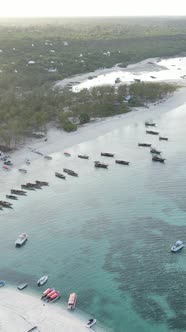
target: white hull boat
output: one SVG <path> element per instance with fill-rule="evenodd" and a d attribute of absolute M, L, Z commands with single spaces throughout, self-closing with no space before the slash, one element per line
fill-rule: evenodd
<path fill-rule="evenodd" d="M 48 276 L 44 276 L 42 277 L 37 281 L 37 285 L 40 286 L 44 285 L 47 281 L 48 280 Z"/>
<path fill-rule="evenodd" d="M 179 240 L 175 243 L 176 244 L 172 246 L 171 249 L 172 252 L 176 252 L 180 250 L 184 247 L 183 241 Z"/>
<path fill-rule="evenodd" d="M 87 321 L 86 327 L 90 328 L 96 324 L 96 319 L 89 319 L 88 323 Z"/>

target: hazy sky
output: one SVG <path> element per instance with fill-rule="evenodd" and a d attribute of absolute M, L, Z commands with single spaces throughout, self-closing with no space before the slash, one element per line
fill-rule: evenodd
<path fill-rule="evenodd" d="M 0 0 L 0 16 L 8 17 L 12 16 L 16 17 L 33 16 L 125 16 L 130 15 L 134 16 L 145 15 L 186 15 L 186 0 L 141 0 L 68 0 L 5 0 Z"/>

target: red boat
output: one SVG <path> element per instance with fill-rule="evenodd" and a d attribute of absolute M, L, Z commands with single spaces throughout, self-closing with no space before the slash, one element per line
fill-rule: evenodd
<path fill-rule="evenodd" d="M 56 293 L 56 289 L 55 291 L 54 289 L 46 295 L 46 299 L 50 298 L 52 295 Z"/>
<path fill-rule="evenodd" d="M 46 289 L 43 293 L 43 294 L 41 298 L 42 299 L 48 295 L 52 290 L 53 292 L 53 289 L 51 288 Z"/>
<path fill-rule="evenodd" d="M 3 165 L 2 167 L 7 170 L 9 170 L 9 167 L 7 165 Z"/>
<path fill-rule="evenodd" d="M 71 293 L 68 300 L 68 309 L 71 310 L 75 309 L 77 298 L 77 297 L 76 293 Z"/>
<path fill-rule="evenodd" d="M 53 302 L 59 299 L 60 297 L 60 293 L 58 292 L 56 292 L 56 294 L 52 296 L 51 300 L 49 301 L 52 302 Z"/>
<path fill-rule="evenodd" d="M 46 301 L 49 302 L 53 300 L 58 296 L 58 292 L 56 291 L 55 291 L 49 296 L 48 296 Z"/>

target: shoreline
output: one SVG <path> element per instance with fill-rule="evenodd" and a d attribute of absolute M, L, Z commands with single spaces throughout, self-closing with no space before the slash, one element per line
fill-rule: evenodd
<path fill-rule="evenodd" d="M 150 118 L 153 119 L 161 115 L 162 112 L 168 112 L 184 104 L 185 102 L 186 86 L 180 88 L 171 95 L 164 100 L 148 106 L 148 108 L 144 107 L 135 108 L 130 112 L 110 117 L 102 118 L 93 122 L 88 123 L 79 127 L 77 131 L 68 133 L 60 129 L 53 127 L 49 128 L 47 135 L 48 141 L 46 142 L 42 139 L 28 139 L 25 144 L 19 146 L 17 150 L 12 151 L 11 153 L 7 153 L 10 157 L 15 165 L 16 166 L 25 165 L 25 159 L 30 159 L 31 162 L 43 157 L 35 153 L 33 153 L 28 149 L 35 149 L 41 152 L 45 155 L 50 155 L 57 152 L 62 152 L 66 149 L 69 149 L 75 145 L 77 145 L 87 141 L 93 140 L 111 131 L 115 128 L 120 128 L 132 122 L 130 121 L 135 121 L 136 114 L 141 115 L 142 120 L 144 117 L 144 122 Z"/>
<path fill-rule="evenodd" d="M 51 303 L 46 303 L 42 301 L 34 294 L 30 292 L 22 291 L 13 288 L 13 286 L 9 286 L 5 285 L 5 286 L 1 288 L 0 319 L 1 324 L 0 329 L 3 332 L 8 332 L 15 331 L 15 327 L 21 332 L 25 332 L 32 328 L 35 326 L 39 327 L 33 331 L 48 332 L 54 331 L 57 332 L 65 331 L 68 332 L 80 332 L 87 331 L 86 323 L 88 319 L 84 320 L 82 319 L 86 317 L 82 317 L 76 310 L 74 312 L 70 312 L 60 303 L 53 304 Z M 95 325 L 95 331 L 104 331 L 100 326 Z"/>

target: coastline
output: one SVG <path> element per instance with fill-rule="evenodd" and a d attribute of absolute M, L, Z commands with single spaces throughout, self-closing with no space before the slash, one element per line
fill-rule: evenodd
<path fill-rule="evenodd" d="M 30 149 L 35 149 L 41 152 L 45 155 L 50 155 L 57 152 L 62 152 L 66 149 L 70 149 L 72 146 L 80 144 L 87 141 L 92 140 L 111 131 L 116 128 L 120 128 L 128 124 L 132 121 L 136 122 L 136 114 L 140 115 L 141 118 L 145 120 L 152 119 L 156 118 L 160 116 L 162 112 L 168 112 L 184 104 L 185 102 L 186 87 L 184 86 L 175 91 L 172 95 L 161 101 L 154 104 L 150 104 L 147 108 L 143 107 L 135 108 L 130 112 L 123 114 L 105 118 L 100 119 L 81 126 L 77 131 L 68 133 L 64 131 L 51 126 L 48 131 L 47 135 L 48 141 L 46 142 L 42 139 L 30 139 L 16 150 L 8 154 L 11 156 L 11 157 L 15 166 L 25 165 L 25 159 L 30 159 L 31 162 L 42 157 L 32 152 L 31 153 Z"/>
<path fill-rule="evenodd" d="M 64 308 L 59 304 L 54 304 L 46 303 L 40 300 L 40 298 L 33 294 L 25 291 L 20 291 L 15 289 L 11 286 L 5 286 L 0 289 L 1 294 L 0 313 L 0 330 L 3 332 L 10 332 L 15 331 L 15 326 L 17 331 L 21 332 L 25 332 L 35 326 L 39 327 L 35 331 L 45 332 L 49 332 L 53 331 L 58 332 L 64 331 L 73 332 L 80 332 L 87 331 L 86 325 L 86 321 L 81 320 L 77 312 L 70 312 Z M 102 329 L 96 326 L 95 329 L 97 331 L 103 331 Z"/>

